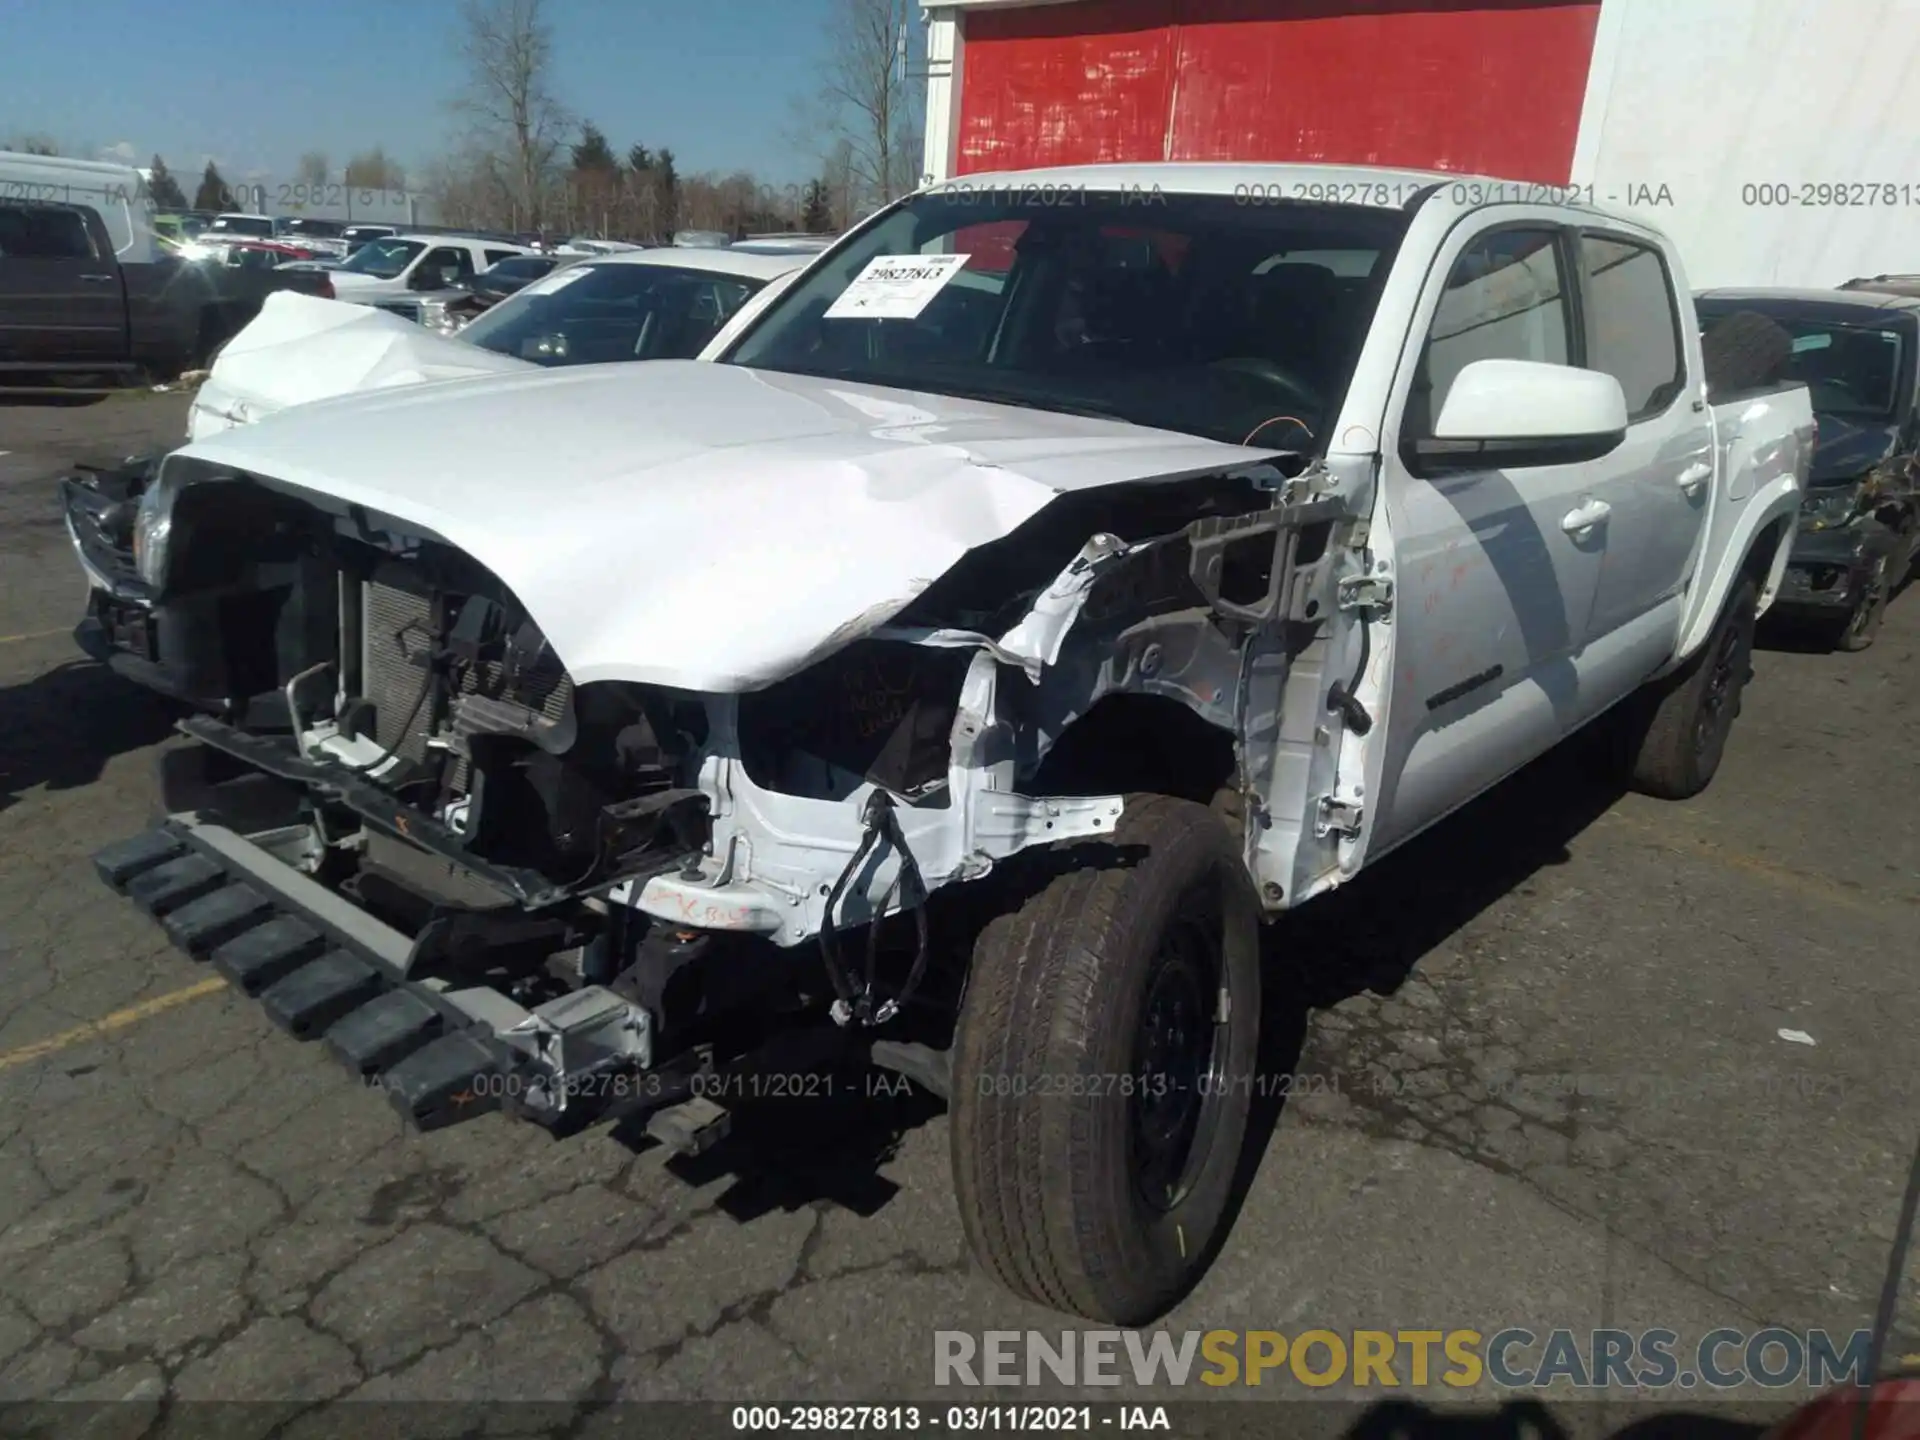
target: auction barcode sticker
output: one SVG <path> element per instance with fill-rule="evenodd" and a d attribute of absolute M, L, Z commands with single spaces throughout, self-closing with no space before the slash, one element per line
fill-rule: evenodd
<path fill-rule="evenodd" d="M 967 263 L 968 254 L 939 254 L 935 255 L 885 255 L 875 257 L 826 310 L 823 318 L 915 319 Z"/>

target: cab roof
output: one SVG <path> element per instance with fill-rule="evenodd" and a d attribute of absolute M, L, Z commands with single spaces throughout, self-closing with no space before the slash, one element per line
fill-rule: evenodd
<path fill-rule="evenodd" d="M 1464 211 L 1499 202 L 1555 206 L 1646 229 L 1649 222 L 1631 211 L 1582 199 L 1590 187 L 1460 172 L 1378 166 L 1295 163 L 1192 162 L 1098 163 L 1094 164 L 965 174 L 926 186 L 921 193 L 978 190 L 1006 190 L 1016 195 L 1036 187 L 1076 188 L 1203 195 L 1244 195 L 1255 191 L 1267 202 L 1337 203 L 1401 211 L 1417 200 L 1446 204 Z"/>

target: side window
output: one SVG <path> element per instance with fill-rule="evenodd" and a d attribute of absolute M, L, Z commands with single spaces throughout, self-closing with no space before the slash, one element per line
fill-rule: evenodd
<path fill-rule="evenodd" d="M 510 258 L 514 258 L 520 252 L 504 250 L 489 249 L 484 252 L 486 264 L 492 266 Z"/>
<path fill-rule="evenodd" d="M 473 268 L 470 254 L 466 250 L 453 247 L 439 247 L 429 252 L 422 263 L 422 269 L 428 272 L 438 271 L 444 280 L 449 281 L 473 275 Z"/>
<path fill-rule="evenodd" d="M 1587 367 L 1612 375 L 1621 383 L 1631 421 L 1647 419 L 1665 410 L 1686 387 L 1679 315 L 1666 267 L 1657 248 L 1601 235 L 1584 235 L 1581 241 L 1583 263 L 1588 276 Z"/>
<path fill-rule="evenodd" d="M 1457 374 L 1470 363 L 1484 359 L 1516 359 L 1563 365 L 1570 363 L 1571 333 L 1567 282 L 1553 228 L 1498 230 L 1475 238 L 1455 261 L 1427 337 L 1406 407 L 1405 430 L 1409 436 L 1428 437 Z"/>
<path fill-rule="evenodd" d="M 80 213 L 72 209 L 32 205 L 0 205 L 0 257 L 13 259 L 62 260 L 95 258 L 92 243 Z"/>

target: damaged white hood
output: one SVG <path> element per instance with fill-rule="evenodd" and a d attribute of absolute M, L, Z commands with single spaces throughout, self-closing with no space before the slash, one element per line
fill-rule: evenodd
<path fill-rule="evenodd" d="M 621 679 L 708 692 L 746 691 L 769 684 L 887 621 L 970 550 L 1009 534 L 1060 493 L 1136 481 L 1255 469 L 1276 454 L 1110 421 L 698 361 L 575 367 L 320 402 L 185 448 L 167 463 L 203 460 L 289 485 L 336 512 L 362 506 L 446 541 L 485 565 L 516 594 L 578 683 Z"/>
<path fill-rule="evenodd" d="M 437 334 L 398 316 L 364 306 L 287 291 L 270 293 L 257 316 L 231 338 L 197 392 L 189 414 L 188 435 L 194 441 L 237 425 L 249 424 L 288 407 L 362 391 L 486 374 L 530 372 L 538 366 Z"/>

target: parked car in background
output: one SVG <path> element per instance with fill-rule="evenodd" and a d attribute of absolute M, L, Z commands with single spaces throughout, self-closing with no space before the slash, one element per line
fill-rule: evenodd
<path fill-rule="evenodd" d="M 0 389 L 37 389 L 45 386 L 107 388 L 170 376 L 207 364 L 222 342 L 254 318 L 267 294 L 285 287 L 324 291 L 325 276 L 281 276 L 273 272 L 194 263 L 162 255 L 143 262 L 125 262 L 115 254 L 113 237 L 99 213 L 90 206 L 0 199 Z"/>
<path fill-rule="evenodd" d="M 695 358 L 766 285 L 802 269 L 811 256 L 745 254 L 734 248 L 708 250 L 680 246 L 580 259 L 522 287 L 513 297 L 489 309 L 458 333 L 465 342 L 548 367 L 612 361 Z"/>
<path fill-rule="evenodd" d="M 261 214 L 237 212 L 224 212 L 215 215 L 208 225 L 201 238 L 212 241 L 240 238 L 264 240 L 273 240 L 275 233 L 275 222 L 271 217 Z"/>
<path fill-rule="evenodd" d="M 455 293 L 439 301 L 437 311 L 423 306 L 422 322 L 445 333 L 456 331 L 499 302 L 564 264 L 573 263 L 569 258 L 556 254 L 529 254 L 509 257 L 496 263 L 455 288 Z"/>
<path fill-rule="evenodd" d="M 575 236 L 549 248 L 551 253 L 564 257 L 626 253 L 649 248 L 632 242 Z"/>
<path fill-rule="evenodd" d="M 1860 651 L 1873 644 L 1892 596 L 1911 574 L 1920 532 L 1920 297 L 1861 288 L 1849 290 L 1715 289 L 1696 297 L 1711 379 L 1805 384 L 1820 430 L 1795 541 L 1777 608 L 1782 617 L 1818 624 L 1841 650 Z"/>
<path fill-rule="evenodd" d="M 349 250 L 345 237 L 346 222 L 307 216 L 281 216 L 274 220 L 274 238 L 283 243 L 301 246 L 314 255 L 345 258 Z"/>
<path fill-rule="evenodd" d="M 819 253 L 831 247 L 836 237 L 811 235 L 751 237 L 733 243 L 727 248 L 739 252 L 771 255 L 786 254 L 810 255 Z"/>
<path fill-rule="evenodd" d="M 1872 277 L 1857 278 L 1846 282 L 1839 288 L 1848 291 L 1868 291 L 1920 298 L 1920 274 L 1906 274 L 1894 275 L 1883 274 Z"/>
<path fill-rule="evenodd" d="M 343 229 L 342 238 L 346 244 L 349 255 L 367 243 L 399 233 L 397 226 L 382 224 L 349 224 Z"/>
<path fill-rule="evenodd" d="M 271 272 L 284 278 L 277 287 L 330 299 L 334 298 L 329 264 L 318 262 L 312 254 L 297 246 L 263 242 L 236 242 L 225 247 L 219 262 L 224 268 L 260 272 Z"/>
<path fill-rule="evenodd" d="M 418 320 L 421 294 L 451 291 L 459 282 L 511 256 L 536 253 L 529 248 L 509 242 L 455 235 L 425 234 L 395 234 L 375 239 L 358 249 L 331 273 L 337 297 L 347 302 L 379 305 Z"/>

